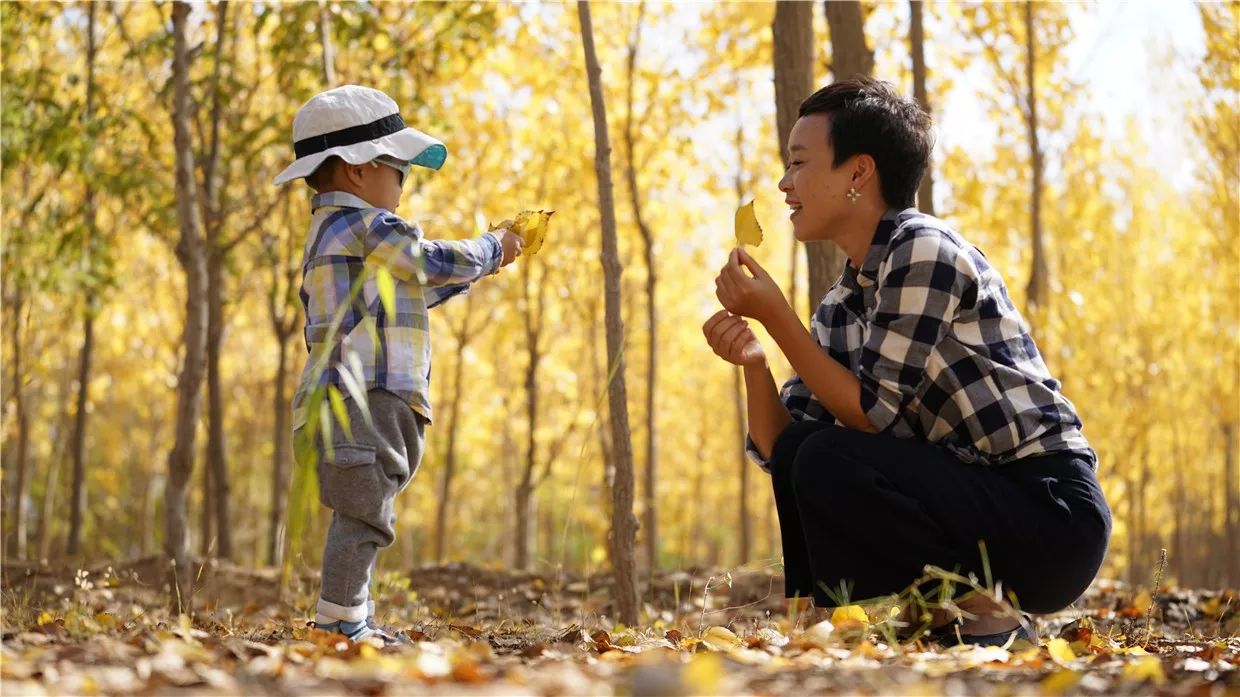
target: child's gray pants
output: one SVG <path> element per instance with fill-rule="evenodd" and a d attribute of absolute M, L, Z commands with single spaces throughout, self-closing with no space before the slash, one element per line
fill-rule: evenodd
<path fill-rule="evenodd" d="M 424 448 L 424 420 L 401 398 L 385 390 L 372 388 L 367 394 L 372 424 L 366 423 L 361 406 L 351 399 L 345 399 L 353 439 L 349 440 L 337 423 L 333 429 L 331 453 L 319 443 L 317 468 L 321 503 L 334 511 L 323 554 L 321 592 L 317 609 L 319 614 L 351 622 L 363 621 L 368 615 L 369 586 L 379 548 L 390 546 L 395 538 L 394 498 L 409 482 L 419 466 Z"/>

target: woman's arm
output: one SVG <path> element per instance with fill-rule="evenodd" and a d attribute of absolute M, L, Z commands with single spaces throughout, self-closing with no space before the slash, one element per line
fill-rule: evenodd
<path fill-rule="evenodd" d="M 784 305 L 783 310 L 775 314 L 763 324 L 789 361 L 795 371 L 821 404 L 846 426 L 853 429 L 868 432 L 877 432 L 861 407 L 861 388 L 859 379 L 842 365 L 825 353 L 789 307 Z"/>
<path fill-rule="evenodd" d="M 792 420 L 788 410 L 781 401 L 772 373 L 764 360 L 761 364 L 743 366 L 746 387 L 749 437 L 762 459 L 770 459 L 775 441 Z"/>

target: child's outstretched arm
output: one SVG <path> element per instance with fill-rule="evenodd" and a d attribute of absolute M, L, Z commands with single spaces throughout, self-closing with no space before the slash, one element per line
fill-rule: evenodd
<path fill-rule="evenodd" d="M 386 268 L 397 279 L 431 288 L 468 284 L 485 275 L 493 273 L 520 255 L 520 237 L 506 230 L 485 233 L 477 238 L 462 240 L 425 240 L 420 228 L 393 214 L 385 213 L 376 216 L 369 224 L 367 238 L 367 260 Z M 460 292 L 454 289 L 427 300 L 439 302 Z"/>

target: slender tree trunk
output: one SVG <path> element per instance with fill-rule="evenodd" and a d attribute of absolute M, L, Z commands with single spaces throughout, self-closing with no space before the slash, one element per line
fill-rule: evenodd
<path fill-rule="evenodd" d="M 319 21 L 321 56 L 321 67 L 326 89 L 337 86 L 337 79 L 335 67 L 335 57 L 336 53 L 332 36 L 332 17 L 325 0 L 319 0 Z"/>
<path fill-rule="evenodd" d="M 198 209 L 190 124 L 190 59 L 186 36 L 186 22 L 191 9 L 187 2 L 175 2 L 172 9 L 174 49 L 172 69 L 174 87 L 173 116 L 176 175 L 177 208 L 180 225 L 180 239 L 176 248 L 177 257 L 186 274 L 186 316 L 183 340 L 185 348 L 184 361 L 178 381 L 178 404 L 174 445 L 168 459 L 169 471 L 165 509 L 165 551 L 171 562 L 172 603 L 176 612 L 188 612 L 192 605 L 192 575 L 187 514 L 188 486 L 193 469 L 195 432 L 199 414 L 201 385 L 204 373 L 207 332 L 205 252 Z"/>
<path fill-rule="evenodd" d="M 458 338 L 457 357 L 453 373 L 453 388 L 448 410 L 446 451 L 436 516 L 435 559 L 438 564 L 444 563 L 448 533 L 448 510 L 452 499 L 451 488 L 456 469 L 457 453 L 457 437 L 459 429 L 459 410 L 462 399 L 464 370 L 464 352 L 469 339 L 468 326 L 469 314 L 472 309 L 472 293 L 464 298 L 467 304 L 464 330 Z"/>
<path fill-rule="evenodd" d="M 910 0 L 910 50 L 912 61 L 914 98 L 927 114 L 932 113 L 928 100 L 926 86 L 926 68 L 924 55 L 923 0 Z M 935 215 L 933 196 L 933 177 L 932 168 L 928 162 L 926 171 L 920 183 L 917 196 L 918 210 L 931 215 Z"/>
<path fill-rule="evenodd" d="M 216 52 L 211 81 L 211 106 L 209 147 L 204 168 L 204 228 L 206 235 L 207 299 L 207 379 L 209 435 L 206 446 L 208 478 L 210 495 L 205 499 L 209 516 L 213 516 L 217 541 L 216 552 L 221 559 L 229 559 L 233 557 L 230 513 L 231 487 L 226 458 L 225 409 L 220 370 L 221 345 L 224 332 L 224 315 L 223 311 L 226 255 L 222 234 L 225 220 L 221 209 L 220 132 L 222 113 L 220 79 L 225 56 L 225 44 L 229 3 L 225 1 L 217 4 Z"/>
<path fill-rule="evenodd" d="M 1041 203 L 1043 188 L 1044 159 L 1039 140 L 1036 83 L 1036 50 L 1034 12 L 1034 2 L 1027 0 L 1024 5 L 1026 49 L 1026 106 L 1025 113 L 1031 160 L 1032 180 L 1030 207 L 1031 243 L 1031 271 L 1027 289 L 1027 296 L 1031 311 L 1031 321 L 1041 317 L 1047 301 L 1048 272 L 1041 221 Z"/>
<path fill-rule="evenodd" d="M 267 553 L 268 563 L 275 568 L 283 564 L 285 521 L 288 499 L 290 450 L 289 407 L 287 391 L 288 357 L 288 344 L 291 333 L 277 331 L 278 352 L 278 364 L 273 386 L 275 422 L 274 431 L 274 451 L 272 467 L 272 485 Z"/>
<path fill-rule="evenodd" d="M 623 351 L 624 331 L 621 309 L 621 281 L 622 267 L 619 259 L 610 162 L 610 148 L 600 68 L 595 52 L 589 4 L 583 0 L 579 0 L 578 7 L 593 116 L 596 148 L 595 165 L 598 184 L 602 237 L 601 259 L 604 273 L 606 338 L 608 355 L 615 364 L 615 373 L 608 386 L 613 455 L 615 463 L 611 541 L 615 580 L 615 606 L 620 621 L 631 627 L 638 622 L 638 598 L 635 556 L 636 518 L 633 512 L 634 480 Z"/>
<path fill-rule="evenodd" d="M 62 376 L 57 393 L 57 400 L 64 404 L 59 417 L 48 438 L 53 442 L 52 451 L 48 460 L 48 467 L 39 517 L 37 534 L 39 559 L 50 559 L 52 540 L 54 536 L 53 521 L 63 518 L 53 512 L 57 510 L 57 491 L 60 485 L 59 472 L 65 455 L 63 434 L 69 429 L 70 410 L 68 397 L 70 378 L 67 372 Z"/>
<path fill-rule="evenodd" d="M 27 510 L 26 501 L 27 493 L 29 424 L 24 396 L 24 377 L 22 371 L 23 348 L 21 338 L 22 320 L 25 300 L 23 292 L 19 284 L 15 291 L 11 309 L 13 324 L 11 337 L 11 359 L 13 370 L 12 385 L 17 432 L 17 446 L 14 466 L 16 470 L 16 482 L 10 503 L 13 512 L 14 556 L 19 559 L 25 559 L 27 555 Z"/>
<path fill-rule="evenodd" d="M 657 565 L 658 552 L 656 472 L 657 434 L 656 403 L 658 356 L 657 272 L 653 249 L 653 232 L 644 217 L 637 173 L 636 138 L 633 120 L 634 99 L 633 92 L 644 14 L 644 3 L 639 3 L 637 20 L 628 47 L 627 57 L 626 112 L 624 135 L 627 164 L 626 171 L 631 208 L 643 242 L 643 253 L 647 273 L 646 286 L 646 306 L 648 323 L 647 346 L 647 383 L 645 407 L 646 425 L 644 484 L 644 519 L 642 535 L 645 541 L 646 563 L 651 580 Z"/>
<path fill-rule="evenodd" d="M 1234 425 L 1229 423 L 1222 426 L 1224 478 L 1224 495 L 1225 529 L 1227 544 L 1227 560 L 1224 573 L 1228 586 L 1240 585 L 1240 483 L 1236 468 L 1235 448 L 1236 444 L 1236 430 Z"/>
<path fill-rule="evenodd" d="M 81 538 L 86 508 L 85 463 L 85 446 L 88 423 L 89 390 L 94 343 L 94 323 L 98 310 L 99 298 L 93 282 L 88 282 L 84 305 L 83 326 L 83 345 L 79 362 L 77 407 L 73 440 L 73 477 L 70 512 L 70 526 L 67 544 L 67 555 L 76 556 L 81 552 Z M 82 119 L 89 124 L 93 119 L 94 91 L 96 5 L 91 3 L 88 10 L 86 103 Z M 83 263 L 88 276 L 91 269 L 93 248 L 98 234 L 97 227 L 95 193 L 90 177 L 86 177 L 85 206 L 87 227 Z"/>
<path fill-rule="evenodd" d="M 204 501 L 204 508 L 213 521 L 216 538 L 216 555 L 222 559 L 232 559 L 232 543 L 230 509 L 231 486 L 226 459 L 225 409 L 220 370 L 220 363 L 223 328 L 223 261 L 217 251 L 211 250 L 207 256 L 207 310 L 208 320 L 207 367 L 208 422 L 207 461 L 209 496 Z M 213 243 L 217 240 L 208 240 L 208 250 Z M 208 527 L 204 532 L 204 538 L 208 532 Z"/>

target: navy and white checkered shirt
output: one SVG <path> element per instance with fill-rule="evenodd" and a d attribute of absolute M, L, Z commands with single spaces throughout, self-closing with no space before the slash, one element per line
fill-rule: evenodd
<path fill-rule="evenodd" d="M 910 209 L 888 212 L 880 222 L 860 270 L 850 262 L 813 315 L 810 333 L 829 355 L 857 375 L 861 384 L 861 406 L 873 426 L 881 433 L 901 438 L 917 438 L 943 446 L 965 462 L 992 465 L 1050 452 L 1071 451 L 1093 455 L 1073 405 L 1060 393 L 1060 383 L 1051 377 L 1019 311 L 1010 300 L 1003 279 L 978 250 L 940 220 Z M 826 420 L 841 425 L 819 402 L 795 374 L 780 390 L 781 400 L 795 421 Z M 750 441 L 747 449 L 751 457 L 768 468 Z"/>
<path fill-rule="evenodd" d="M 470 240 L 426 240 L 419 226 L 346 192 L 334 191 L 315 195 L 310 203 L 313 213 L 303 258 L 303 280 L 300 296 L 306 313 L 305 345 L 312 358 L 322 351 L 329 351 L 326 369 L 316 375 L 313 360 L 307 362 L 293 400 L 293 428 L 299 428 L 307 422 L 307 399 L 316 386 L 334 385 L 348 397 L 341 371 L 352 353 L 360 364 L 362 388 L 383 388 L 404 399 L 429 422 L 431 418 L 429 391 L 431 354 L 429 309 L 467 290 L 472 282 L 499 269 L 503 253 L 497 237 L 489 232 Z M 375 274 L 366 275 L 366 267 L 386 268 L 394 281 L 394 312 L 389 315 L 381 300 Z M 349 299 L 352 288 L 361 281 L 360 293 L 333 336 L 331 329 L 334 316 Z"/>

